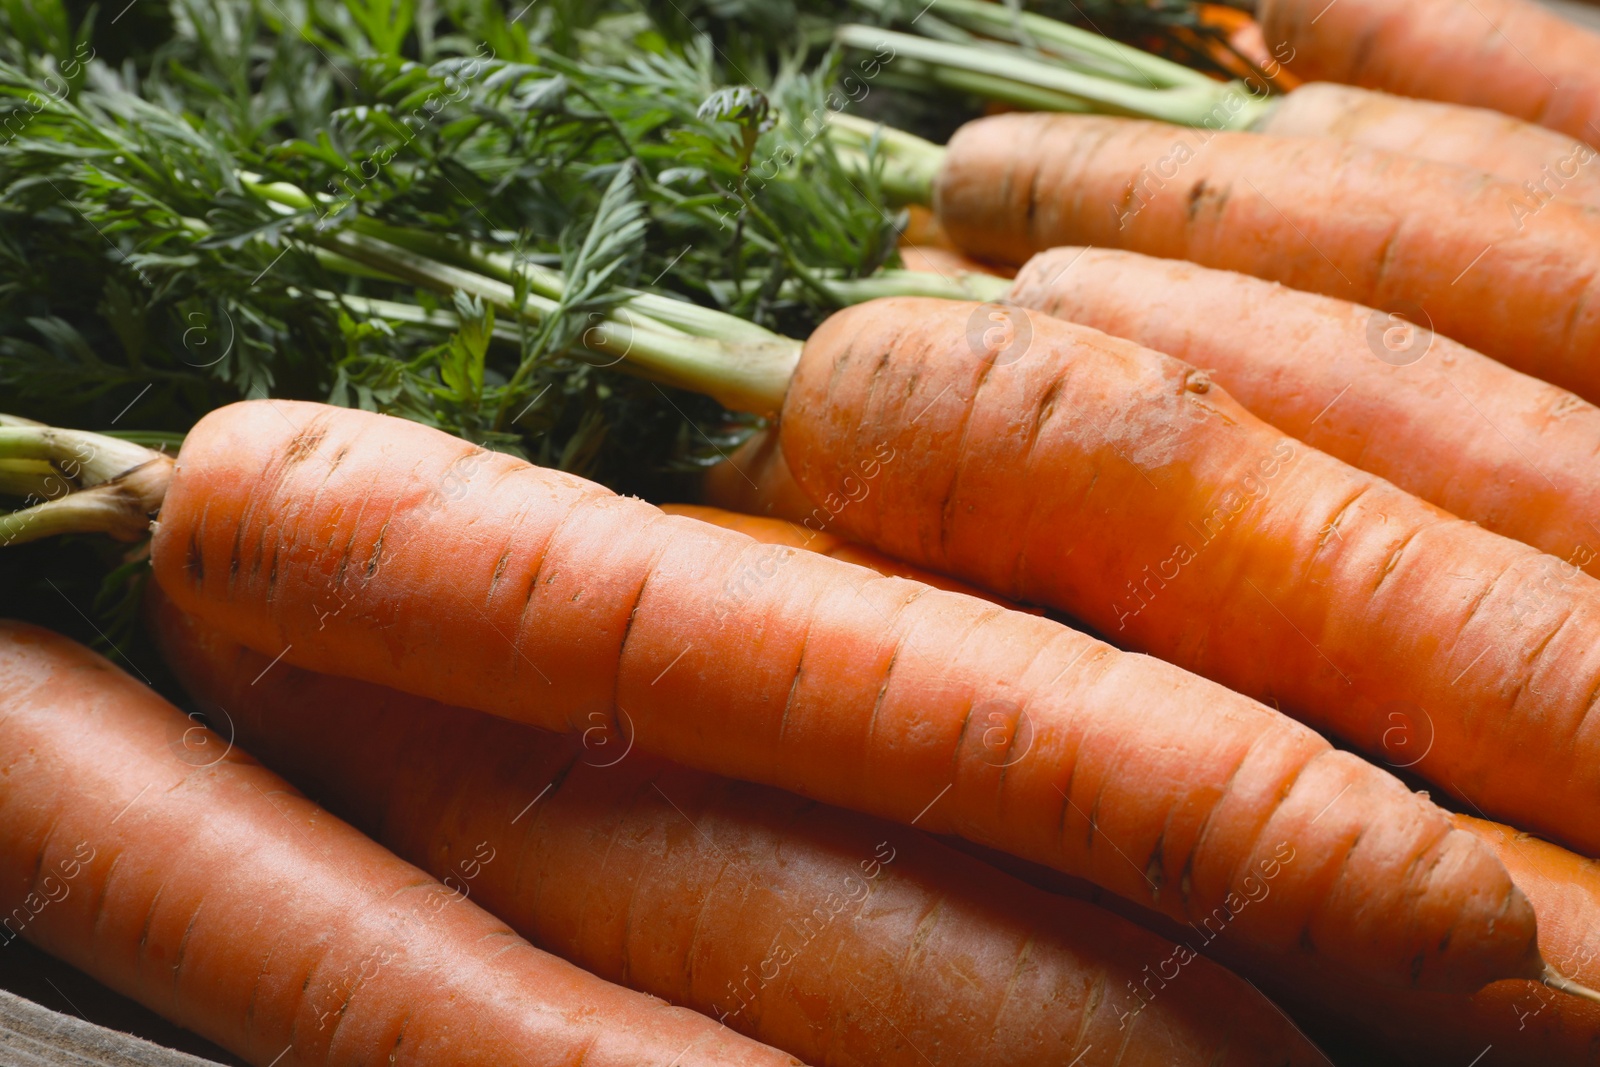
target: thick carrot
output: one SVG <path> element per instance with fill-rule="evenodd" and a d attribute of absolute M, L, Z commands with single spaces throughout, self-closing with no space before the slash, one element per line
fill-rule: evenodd
<path fill-rule="evenodd" d="M 1236 271 L 1386 310 L 1405 310 L 1442 333 L 1512 366 L 1595 400 L 1600 392 L 1600 213 L 1558 199 L 1540 204 L 1519 187 L 1466 170 L 1330 140 L 1196 131 L 1136 120 L 1055 114 L 1013 114 L 970 122 L 954 135 L 932 192 L 944 227 L 965 252 L 977 258 L 1021 264 L 1034 253 L 1068 243 L 1119 248 Z"/>
<path fill-rule="evenodd" d="M 869 548 L 822 531 L 821 525 L 807 525 L 804 519 L 797 522 L 700 505 L 684 504 L 663 504 L 660 509 L 667 514 L 684 516 L 745 534 L 764 544 L 786 548 L 801 549 L 869 568 L 883 575 L 910 579 L 936 588 L 978 597 L 1009 608 L 1038 612 L 994 596 L 967 584 L 927 570 L 909 565 Z M 776 566 L 779 555 L 771 553 L 772 566 Z"/>
<path fill-rule="evenodd" d="M 5 941 L 20 936 L 257 1065 L 614 1065 L 662 1064 L 777 1065 L 797 1062 L 689 1012 L 614 986 L 532 947 L 497 920 L 307 801 L 279 778 L 86 649 L 34 626 L 0 622 L 0 908 Z"/>
<path fill-rule="evenodd" d="M 1463 518 L 1571 561 L 1591 574 L 1600 574 L 1600 488 L 1594 480 L 1594 454 L 1600 442 L 1600 410 L 1570 393 L 1519 373 L 1447 339 L 1375 310 L 1225 271 L 1113 250 L 1061 248 L 1035 256 L 1021 272 L 1007 299 L 1015 303 L 1137 342 L 1204 369 L 1253 413 L 1304 443 L 1377 475 Z"/>
<path fill-rule="evenodd" d="M 768 578 L 740 584 L 766 549 L 743 535 L 672 516 L 579 479 L 475 447 L 428 428 L 359 411 L 276 401 L 237 404 L 208 414 L 186 437 L 151 546 L 155 575 L 176 603 L 254 649 L 314 670 L 345 674 L 556 730 L 610 729 L 644 752 L 941 832 L 956 832 L 1083 876 L 1190 922 L 1224 908 L 1241 939 L 1336 959 L 1393 983 L 1471 989 L 1500 976 L 1539 976 L 1531 912 L 1488 851 L 1396 780 L 1259 704 L 1148 657 L 1123 654 L 1056 623 L 800 551 Z M 925 460 L 888 446 L 849 477 L 871 489 L 844 511 L 865 507 Z M 1243 878 L 1282 847 L 1293 851 L 1270 898 L 1233 914 Z M 944 329 L 942 309 L 913 307 L 903 327 Z M 839 351 L 836 331 L 820 351 Z"/>
<path fill-rule="evenodd" d="M 1392 1054 L 1404 1053 L 1407 1063 L 1430 1064 L 1447 1055 L 1483 1067 L 1537 1066 L 1555 1063 L 1600 1063 L 1600 1007 L 1584 1000 L 1556 995 L 1538 983 L 1512 979 L 1491 984 L 1471 996 L 1421 991 L 1402 993 L 1347 974 L 1307 974 L 1307 969 L 1234 949 L 1209 930 L 1197 930 L 1167 922 L 1138 906 L 1107 897 L 1085 883 L 974 849 L 974 853 L 1019 871 L 1026 878 L 1053 891 L 1097 901 L 1183 945 L 1190 952 L 1216 953 L 1254 980 L 1264 982 L 1311 1019 L 1323 1020 L 1329 1028 L 1358 1027 Z M 1600 863 L 1498 824 L 1457 814 L 1451 816 L 1457 826 L 1482 838 L 1495 850 L 1538 915 L 1540 951 L 1566 976 L 1591 987 L 1600 987 Z M 1155 984 L 1159 988 L 1177 969 L 1175 955 L 1156 967 Z M 176 665 L 205 660 L 206 656 L 180 652 Z M 217 700 L 239 702 L 233 690 L 217 689 Z M 167 623 L 195 630 L 201 625 L 182 618 Z"/>
<path fill-rule="evenodd" d="M 1330 82 L 1311 82 L 1275 102 L 1251 129 L 1274 136 L 1328 137 L 1437 162 L 1450 163 L 1491 174 L 1522 188 L 1522 206 L 1529 210 L 1552 199 L 1600 207 L 1600 161 L 1594 148 L 1580 140 L 1488 109 L 1416 99 Z"/>
<path fill-rule="evenodd" d="M 733 1028 L 823 1067 L 1034 1067 L 1039 1064 L 1275 1067 L 1325 1062 L 1254 989 L 1208 961 L 1187 959 L 1183 981 L 1146 1004 L 1136 993 L 1146 965 L 1170 957 L 1175 946 L 1090 904 L 1051 897 L 910 829 L 815 804 L 778 791 L 690 771 L 650 757 L 624 754 L 364 683 L 300 670 L 246 650 L 168 605 L 155 605 L 156 628 L 172 666 L 203 707 L 223 707 L 242 741 L 343 815 L 501 917 L 535 943 L 599 975 L 716 1016 Z"/>
<path fill-rule="evenodd" d="M 1600 584 L 1569 564 L 1471 524 L 1283 435 L 1256 418 L 1193 367 L 1103 334 L 1024 310 L 901 297 L 853 307 L 833 316 L 811 337 L 785 400 L 779 425 L 783 457 L 798 486 L 814 501 L 840 495 L 874 448 L 897 457 L 833 510 L 830 529 L 909 562 L 955 576 L 1009 597 L 1060 609 L 1128 647 L 1151 653 L 1263 699 L 1480 805 L 1492 815 L 1594 851 L 1600 848 L 1600 729 Z"/>
<path fill-rule="evenodd" d="M 1292 68 L 1301 76 L 1377 88 L 1402 95 L 1489 108 L 1552 128 L 1600 147 L 1600 37 L 1530 0 L 1409 0 L 1401 5 L 1384 0 L 1342 0 L 1329 6 L 1321 0 L 1259 0 L 1259 17 L 1268 43 L 1292 49 Z"/>

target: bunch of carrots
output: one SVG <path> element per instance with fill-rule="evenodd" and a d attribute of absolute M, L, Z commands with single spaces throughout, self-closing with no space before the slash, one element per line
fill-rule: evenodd
<path fill-rule="evenodd" d="M 560 270 L 494 228 L 463 236 L 409 198 L 343 201 L 253 173 L 229 174 L 226 202 L 320 223 L 211 242 L 205 219 L 175 237 L 130 208 L 114 234 L 228 256 L 273 240 L 350 284 L 295 296 L 339 311 L 351 347 L 364 329 L 435 328 L 440 297 L 479 312 L 476 356 L 440 378 L 439 396 L 485 387 L 484 350 L 508 321 L 581 359 L 719 402 L 749 439 L 704 473 L 697 500 L 649 501 L 429 425 L 417 397 L 343 406 L 274 392 L 201 411 L 180 444 L 0 415 L 0 543 L 112 541 L 159 671 L 107 643 L 122 665 L 31 622 L 0 622 L 0 947 L 21 938 L 259 1067 L 370 1065 L 981 1067 L 1355 1064 L 1600 1065 L 1600 491 L 1600 38 L 1527 0 L 1202 5 L 1161 31 L 1165 56 L 993 0 L 940 0 L 920 14 L 885 3 L 844 4 L 825 62 L 869 52 L 906 94 L 1004 105 L 939 143 L 839 108 L 818 136 L 907 237 L 896 265 L 866 273 L 825 256 L 826 241 L 770 241 L 762 267 L 689 292 L 581 265 L 638 175 L 612 167 L 600 215 Z M 733 9 L 696 24 L 732 49 L 760 39 L 761 14 Z M 763 96 L 715 96 L 749 142 L 766 134 Z M 765 308 L 836 307 L 800 340 Z M 741 226 L 765 220 L 759 179 L 740 178 Z M 527 76 L 533 52 L 492 69 L 502 83 Z M 669 201 L 686 230 L 703 203 Z M 834 218 L 795 190 L 788 208 Z"/>

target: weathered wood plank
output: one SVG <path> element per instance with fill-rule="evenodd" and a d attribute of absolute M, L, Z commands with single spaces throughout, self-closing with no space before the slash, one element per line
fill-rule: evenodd
<path fill-rule="evenodd" d="M 214 1062 L 167 1049 L 139 1038 L 64 1015 L 7 992 L 0 991 L 0 1062 L 9 1067 L 219 1067 Z"/>

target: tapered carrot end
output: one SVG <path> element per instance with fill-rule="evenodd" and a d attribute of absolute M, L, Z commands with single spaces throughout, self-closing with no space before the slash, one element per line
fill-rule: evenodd
<path fill-rule="evenodd" d="M 1541 979 L 1543 983 L 1550 988 L 1592 1001 L 1600 1003 L 1600 992 L 1566 978 L 1547 966 Z"/>

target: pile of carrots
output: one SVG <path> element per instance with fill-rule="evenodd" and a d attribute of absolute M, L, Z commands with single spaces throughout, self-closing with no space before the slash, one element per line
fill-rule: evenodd
<path fill-rule="evenodd" d="M 869 152 L 922 209 L 902 262 L 816 329 L 777 374 L 716 394 L 769 424 L 704 480 L 702 501 L 653 504 L 388 414 L 268 397 L 212 410 L 171 455 L 92 433 L 0 419 L 0 462 L 57 472 L 77 491 L 6 517 L 0 541 L 88 531 L 124 539 L 148 574 L 141 619 L 189 699 L 184 711 L 96 653 L 31 624 L 0 622 L 0 943 L 22 938 L 260 1067 L 355 1065 L 1053 1067 L 1329 1064 L 1319 1041 L 1342 1035 L 1365 1064 L 1600 1065 L 1600 489 L 1600 39 L 1526 0 L 1260 0 L 1254 19 L 1224 8 L 1195 47 L 1287 94 L 1260 128 L 1207 130 L 1118 115 L 1010 112 L 969 122 L 944 147 L 877 129 Z"/>

